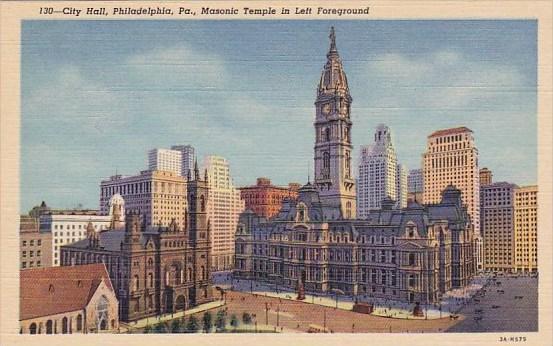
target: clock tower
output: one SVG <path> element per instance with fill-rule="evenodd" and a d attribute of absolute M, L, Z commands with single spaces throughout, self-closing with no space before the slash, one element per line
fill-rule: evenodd
<path fill-rule="evenodd" d="M 352 173 L 352 153 L 350 108 L 352 100 L 350 94 L 346 76 L 336 46 L 334 27 L 332 27 L 330 33 L 330 48 L 327 54 L 327 59 L 317 90 L 317 97 L 315 102 L 316 114 L 314 125 L 315 129 L 314 163 L 315 183 L 320 195 L 321 200 L 326 203 L 340 208 L 343 218 L 350 219 L 356 217 L 356 206 L 355 183 Z"/>

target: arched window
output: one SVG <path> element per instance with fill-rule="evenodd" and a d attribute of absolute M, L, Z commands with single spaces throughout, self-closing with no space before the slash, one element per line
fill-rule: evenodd
<path fill-rule="evenodd" d="M 345 163 L 346 166 L 345 173 L 346 178 L 348 178 L 350 177 L 351 167 L 351 158 L 349 152 L 346 152 L 345 157 L 346 158 Z"/>
<path fill-rule="evenodd" d="M 63 317 L 62 322 L 62 334 L 67 334 L 68 332 L 68 321 L 67 317 Z"/>
<path fill-rule="evenodd" d="M 76 319 L 76 325 L 77 331 L 81 331 L 82 329 L 82 316 L 83 315 L 79 314 Z"/>
<path fill-rule="evenodd" d="M 99 300 L 96 306 L 97 320 L 97 328 L 101 330 L 105 330 L 107 326 L 108 316 L 109 303 L 107 299 L 104 295 L 102 295 Z"/>
<path fill-rule="evenodd" d="M 154 285 L 153 284 L 153 275 L 152 273 L 148 273 L 148 280 L 149 286 L 151 289 Z"/>
<path fill-rule="evenodd" d="M 324 136 L 326 142 L 330 141 L 330 130 L 327 126 L 324 130 Z"/>
<path fill-rule="evenodd" d="M 52 320 L 48 320 L 46 323 L 46 334 L 52 334 L 53 332 L 53 322 Z"/>
<path fill-rule="evenodd" d="M 29 328 L 30 335 L 31 334 L 36 334 L 37 330 L 37 326 L 36 323 L 32 323 Z"/>
<path fill-rule="evenodd" d="M 328 152 L 324 152 L 323 155 L 323 178 L 328 179 L 330 176 L 330 155 Z"/>
<path fill-rule="evenodd" d="M 133 291 L 138 291 L 139 286 L 138 283 L 138 275 L 135 275 L 133 278 Z"/>
<path fill-rule="evenodd" d="M 202 280 L 205 280 L 205 267 L 203 266 L 201 266 L 201 276 Z"/>

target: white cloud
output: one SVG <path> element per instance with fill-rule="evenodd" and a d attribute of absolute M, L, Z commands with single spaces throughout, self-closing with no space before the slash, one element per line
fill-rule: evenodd
<path fill-rule="evenodd" d="M 378 81 L 379 88 L 374 94 L 373 100 L 382 107 L 404 107 L 442 109 L 463 108 L 479 105 L 485 100 L 507 97 L 509 92 L 524 85 L 524 77 L 515 67 L 490 61 L 472 61 L 462 54 L 454 50 L 442 50 L 417 56 L 411 56 L 394 53 L 383 54 L 367 64 L 365 72 L 368 80 Z"/>

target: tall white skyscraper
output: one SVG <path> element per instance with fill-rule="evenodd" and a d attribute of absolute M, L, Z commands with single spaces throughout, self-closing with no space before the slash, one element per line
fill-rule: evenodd
<path fill-rule="evenodd" d="M 189 172 L 191 176 L 191 179 L 195 179 L 194 174 L 194 163 L 196 159 L 195 152 L 195 148 L 190 145 L 175 145 L 170 148 L 181 153 L 181 168 L 182 176 L 188 177 Z"/>
<path fill-rule="evenodd" d="M 182 167 L 182 155 L 180 151 L 160 148 L 156 148 L 148 151 L 148 166 L 149 170 L 166 171 L 171 172 L 179 176 L 183 176 Z"/>
<path fill-rule="evenodd" d="M 398 206 L 402 208 L 406 208 L 407 206 L 408 189 L 407 186 L 407 170 L 404 164 L 397 164 L 396 175 L 396 186 Z"/>
<path fill-rule="evenodd" d="M 245 203 L 240 197 L 240 191 L 234 187 L 231 177 L 229 163 L 225 158 L 217 156 L 207 156 L 204 160 L 203 167 L 207 170 L 209 190 L 208 207 L 208 214 L 211 227 L 212 249 L 211 253 L 212 259 L 212 271 L 219 271 L 232 269 L 234 261 L 234 236 L 237 226 L 239 214 L 243 212 L 245 208 Z"/>
<path fill-rule="evenodd" d="M 393 146 L 391 130 L 384 123 L 377 126 L 374 136 L 374 144 L 367 146 L 362 146 L 358 166 L 357 202 L 358 216 L 361 218 L 366 218 L 370 210 L 380 209 L 381 205 L 381 201 L 387 197 L 397 201 L 402 198 L 401 206 L 406 205 L 406 174 L 405 169 L 402 165 L 398 175 L 398 166 L 396 153 Z"/>

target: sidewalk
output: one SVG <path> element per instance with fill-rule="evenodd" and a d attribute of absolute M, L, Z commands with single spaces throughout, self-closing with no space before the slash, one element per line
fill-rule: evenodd
<path fill-rule="evenodd" d="M 199 305 L 191 309 L 183 311 L 176 312 L 172 314 L 166 314 L 144 318 L 136 321 L 127 323 L 123 322 L 120 322 L 120 333 L 124 333 L 130 331 L 128 330 L 143 328 L 149 325 L 153 325 L 160 322 L 168 321 L 190 315 L 224 306 L 224 302 L 220 300 L 215 301 Z"/>

